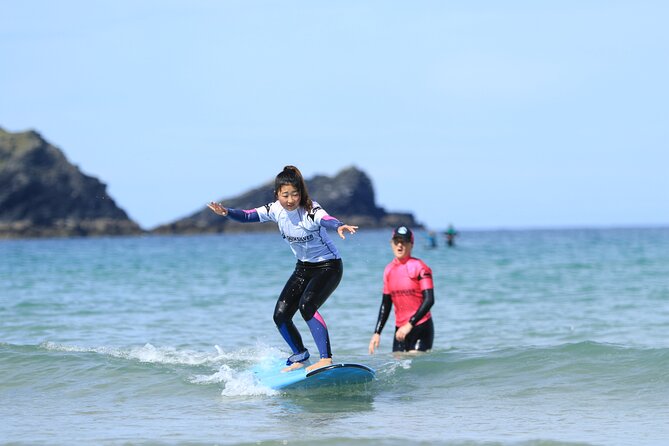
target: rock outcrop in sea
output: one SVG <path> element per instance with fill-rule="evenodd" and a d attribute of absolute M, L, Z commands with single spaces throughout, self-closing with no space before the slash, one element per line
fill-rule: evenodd
<path fill-rule="evenodd" d="M 0 128 L 0 238 L 63 237 L 73 236 L 132 235 L 144 232 L 136 222 L 132 221 L 107 193 L 105 184 L 96 178 L 83 174 L 78 167 L 69 162 L 61 150 L 44 140 L 41 135 L 34 131 L 11 133 Z"/>
<path fill-rule="evenodd" d="M 0 238 L 68 237 L 73 236 L 136 235 L 147 233 L 122 210 L 107 193 L 107 186 L 98 179 L 81 172 L 78 167 L 69 162 L 61 150 L 48 142 L 36 131 L 12 133 L 0 128 Z M 306 180 L 311 196 L 332 215 L 347 223 L 367 229 L 397 226 L 401 224 L 420 227 L 411 213 L 389 212 L 377 205 L 371 180 L 364 172 L 355 167 L 349 167 L 330 177 L 320 174 Z M 160 226 L 149 232 L 155 234 L 189 234 L 261 231 L 276 231 L 276 226 L 269 224 L 241 224 L 214 214 L 206 206 L 191 215 Z M 220 199 L 227 206 L 240 209 L 249 209 L 274 201 L 273 180 L 238 196 Z"/>
<path fill-rule="evenodd" d="M 375 195 L 371 180 L 364 172 L 355 167 L 348 167 L 332 177 L 320 175 L 305 179 L 311 198 L 316 201 L 331 215 L 346 223 L 368 229 L 373 228 L 393 227 L 401 224 L 419 227 L 411 213 L 388 212 L 375 204 Z M 156 228 L 151 232 L 161 234 L 178 234 L 265 231 L 276 231 L 276 224 L 242 224 L 217 215 L 204 206 L 202 209 L 189 216 Z M 220 200 L 225 206 L 238 209 L 251 209 L 276 200 L 273 191 L 274 185 L 272 180 L 239 196 Z"/>

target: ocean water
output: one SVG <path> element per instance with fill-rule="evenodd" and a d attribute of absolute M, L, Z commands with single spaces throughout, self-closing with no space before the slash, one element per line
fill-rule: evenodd
<path fill-rule="evenodd" d="M 388 231 L 362 231 L 337 242 L 346 264 L 343 281 L 321 311 L 329 327 L 335 360 L 366 363 L 377 370 L 377 380 L 367 385 L 308 392 L 276 392 L 254 383 L 250 369 L 261 361 L 289 354 L 271 320 L 275 301 L 295 262 L 278 233 L 199 236 L 0 241 L 0 444 L 62 444 L 379 445 L 666 445 L 669 441 L 669 228 L 462 232 L 454 248 L 427 249 L 424 234 L 418 234 L 414 254 L 433 267 L 435 283 L 435 349 L 418 357 L 394 357 L 391 353 L 392 322 L 385 328 L 379 353 L 370 357 L 366 351 L 379 309 L 383 266 L 391 259 Z M 316 351 L 304 321 L 295 319 L 310 350 Z"/>

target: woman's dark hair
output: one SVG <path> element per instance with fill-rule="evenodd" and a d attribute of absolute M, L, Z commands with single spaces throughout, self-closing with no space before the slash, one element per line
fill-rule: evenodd
<path fill-rule="evenodd" d="M 307 212 L 311 212 L 313 207 L 313 203 L 309 195 L 307 187 L 302 175 L 298 168 L 291 165 L 289 165 L 284 167 L 283 171 L 276 175 L 274 192 L 277 199 L 281 187 L 285 185 L 290 185 L 296 188 L 300 195 L 301 199 L 300 204 Z"/>

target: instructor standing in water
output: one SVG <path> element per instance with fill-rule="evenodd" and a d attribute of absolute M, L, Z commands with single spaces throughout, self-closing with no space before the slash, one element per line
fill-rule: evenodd
<path fill-rule="evenodd" d="M 379 345 L 381 332 L 388 318 L 394 303 L 395 309 L 395 334 L 393 344 L 393 352 L 417 352 L 430 350 L 433 344 L 434 330 L 430 309 L 434 303 L 434 295 L 432 273 L 431 269 L 421 260 L 411 256 L 412 249 L 414 244 L 414 236 L 410 229 L 405 226 L 400 226 L 394 230 L 391 240 L 391 247 L 395 257 L 386 267 L 384 271 L 382 300 L 374 333 L 369 344 L 369 353 L 373 354 Z"/>
<path fill-rule="evenodd" d="M 318 310 L 337 287 L 341 279 L 343 271 L 343 264 L 337 249 L 327 234 L 326 229 L 336 230 L 341 238 L 345 239 L 344 230 L 352 234 L 356 232 L 357 226 L 346 225 L 330 215 L 314 201 L 310 197 L 304 180 L 299 170 L 294 166 L 287 166 L 276 176 L 274 189 L 276 201 L 255 209 L 239 210 L 225 207 L 220 203 L 211 202 L 207 206 L 215 213 L 243 223 L 273 221 L 277 223 L 282 237 L 286 240 L 297 259 L 296 267 L 280 295 L 274 311 L 274 321 L 280 333 L 294 353 L 286 361 L 287 367 L 282 371 L 290 371 L 303 367 L 310 355 L 303 344 L 301 336 L 292 319 L 298 309 L 309 327 L 320 355 L 320 360 L 306 369 L 311 370 L 332 364 L 332 355 L 327 327 Z"/>

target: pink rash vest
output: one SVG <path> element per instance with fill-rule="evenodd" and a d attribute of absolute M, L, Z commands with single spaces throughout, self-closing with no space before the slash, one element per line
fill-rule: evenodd
<path fill-rule="evenodd" d="M 387 294 L 391 296 L 392 302 L 395 308 L 396 327 L 400 327 L 408 322 L 413 315 L 417 312 L 423 301 L 422 291 L 433 288 L 432 270 L 421 260 L 410 256 L 407 260 L 401 261 L 396 258 L 387 265 L 384 271 L 383 290 L 383 294 Z M 431 314 L 429 311 L 425 316 L 418 321 L 413 325 L 418 325 L 423 323 L 431 318 Z"/>

